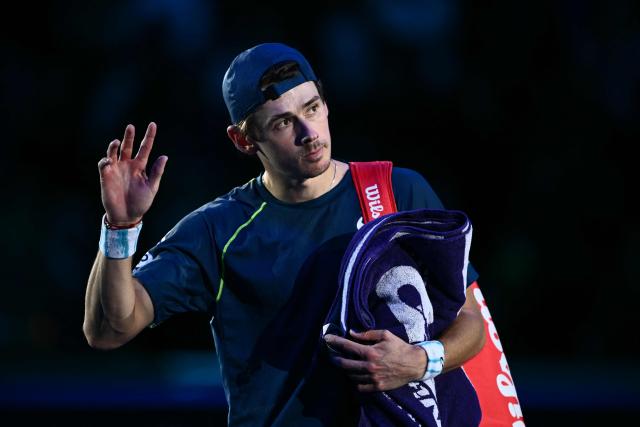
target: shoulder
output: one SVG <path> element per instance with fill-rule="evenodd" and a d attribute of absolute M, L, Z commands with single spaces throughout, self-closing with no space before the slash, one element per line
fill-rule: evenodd
<path fill-rule="evenodd" d="M 235 223 L 252 214 L 256 209 L 260 207 L 260 200 L 255 191 L 253 180 L 245 184 L 234 188 L 226 194 L 218 197 L 211 201 L 204 204 L 190 212 L 180 219 L 170 231 L 166 235 L 163 240 L 167 239 L 177 234 L 202 237 L 207 234 L 214 235 L 216 229 L 223 228 L 225 223 Z"/>
<path fill-rule="evenodd" d="M 209 236 L 215 240 L 227 238 L 240 226 L 245 223 L 264 207 L 264 201 L 256 187 L 255 178 L 243 185 L 236 187 L 227 193 L 199 207 L 187 215 L 176 225 L 176 229 L 188 228 L 190 234 L 199 233 L 203 236 Z"/>
<path fill-rule="evenodd" d="M 441 201 L 432 187 L 420 172 L 411 169 L 399 167 L 394 167 L 392 173 L 392 184 L 397 205 L 399 210 L 404 210 L 422 208 L 439 209 L 443 208 Z"/>
<path fill-rule="evenodd" d="M 204 219 L 208 221 L 214 220 L 218 221 L 229 216 L 234 217 L 242 217 L 246 212 L 250 214 L 260 207 L 263 201 L 258 192 L 256 187 L 255 178 L 245 184 L 234 188 L 226 194 L 218 197 L 212 201 L 205 204 L 191 213 L 194 214 L 201 214 Z"/>
<path fill-rule="evenodd" d="M 425 178 L 419 173 L 415 170 L 401 167 L 396 167 L 394 166 L 392 170 L 392 180 L 394 184 L 403 185 L 421 185 L 428 184 Z"/>

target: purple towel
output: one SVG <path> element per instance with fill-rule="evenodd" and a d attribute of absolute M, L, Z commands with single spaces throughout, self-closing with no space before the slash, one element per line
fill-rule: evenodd
<path fill-rule="evenodd" d="M 356 233 L 342 259 L 339 292 L 326 320 L 323 332 L 346 336 L 349 329 L 362 332 L 373 329 L 386 329 L 410 343 L 436 339 L 454 320 L 465 301 L 466 279 L 472 228 L 467 216 L 461 211 L 421 209 L 387 215 L 367 224 Z M 359 393 L 360 409 L 360 426 L 477 426 L 480 421 L 480 408 L 475 390 L 460 367 L 429 380 L 412 382 L 395 390 L 383 392 Z"/>

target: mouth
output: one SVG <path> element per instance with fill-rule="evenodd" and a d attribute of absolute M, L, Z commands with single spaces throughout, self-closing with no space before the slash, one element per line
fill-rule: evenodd
<path fill-rule="evenodd" d="M 326 146 L 326 144 L 325 143 L 321 143 L 315 146 L 314 146 L 309 149 L 305 150 L 305 151 L 302 156 L 304 159 L 311 160 L 316 160 L 322 157 L 323 151 L 323 150 Z"/>

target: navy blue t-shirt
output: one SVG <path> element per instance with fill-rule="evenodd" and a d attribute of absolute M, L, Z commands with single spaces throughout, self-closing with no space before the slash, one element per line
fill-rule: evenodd
<path fill-rule="evenodd" d="M 317 351 L 322 325 L 337 292 L 340 261 L 362 215 L 351 175 L 349 171 L 337 186 L 317 199 L 293 204 L 282 202 L 271 195 L 263 185 L 261 176 L 192 212 L 180 221 L 162 240 L 144 256 L 132 273 L 149 292 L 154 308 L 154 326 L 176 313 L 195 311 L 209 314 L 228 404 L 230 426 L 290 425 L 303 426 L 325 426 L 354 425 L 357 416 L 352 384 Z M 442 204 L 423 176 L 409 169 L 394 168 L 392 174 L 393 189 L 398 211 L 424 208 L 443 209 Z M 469 284 L 478 278 L 471 266 L 467 275 Z"/>

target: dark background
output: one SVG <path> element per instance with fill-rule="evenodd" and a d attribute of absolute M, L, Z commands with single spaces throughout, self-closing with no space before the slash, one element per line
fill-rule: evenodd
<path fill-rule="evenodd" d="M 238 154 L 224 133 L 229 120 L 222 99 L 219 82 L 235 54 L 262 41 L 283 41 L 303 51 L 326 87 L 335 156 L 347 160 L 387 160 L 422 172 L 448 207 L 466 211 L 475 225 L 471 258 L 481 275 L 480 282 L 505 348 L 528 425 L 579 425 L 592 421 L 615 424 L 639 415 L 637 305 L 638 230 L 632 205 L 635 150 L 640 134 L 640 3 L 632 1 L 598 2 L 579 1 L 467 2 L 446 0 L 295 3 L 208 2 L 203 0 L 141 0 L 125 2 L 14 3 L 15 12 L 1 12 L 0 74 L 2 161 L 2 297 L 0 301 L 0 410 L 23 421 L 91 425 L 136 422 L 142 425 L 224 425 L 224 400 L 207 319 L 197 315 L 182 315 L 110 353 L 91 350 L 81 331 L 85 283 L 97 248 L 101 214 L 97 165 L 111 139 L 121 138 L 127 123 L 136 125 L 139 138 L 151 119 L 159 125 L 152 159 L 167 153 L 169 160 L 157 200 L 147 215 L 136 260 L 186 213 L 260 173 L 259 163 Z"/>

